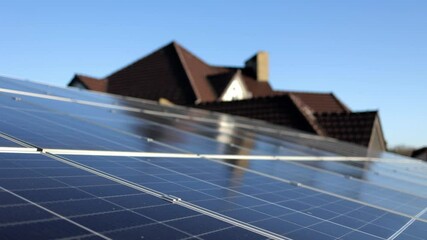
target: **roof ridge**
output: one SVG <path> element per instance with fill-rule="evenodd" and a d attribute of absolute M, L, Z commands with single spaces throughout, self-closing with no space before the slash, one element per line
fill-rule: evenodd
<path fill-rule="evenodd" d="M 317 134 L 323 136 L 327 136 L 325 131 L 317 121 L 315 116 L 314 115 L 314 111 L 306 104 L 304 104 L 302 100 L 297 96 L 291 93 L 287 94 L 291 100 L 297 108 L 300 113 L 302 114 L 313 129 Z"/>
<path fill-rule="evenodd" d="M 188 67 L 188 65 L 184 57 L 183 56 L 182 51 L 185 51 L 192 55 L 198 59 L 198 58 L 181 46 L 175 41 L 171 41 L 173 42 L 171 43 L 177 54 L 180 62 L 189 81 L 196 96 L 196 103 L 198 100 L 199 102 L 202 97 L 201 94 L 199 90 L 195 85 L 194 79 Z"/>
<path fill-rule="evenodd" d="M 332 92 L 322 92 L 306 91 L 298 91 L 300 90 L 295 91 L 289 90 L 290 91 L 286 90 L 275 90 L 274 92 L 280 93 L 284 93 L 286 94 L 290 93 L 301 94 L 320 94 L 324 95 L 328 94 L 330 95 L 334 93 Z"/>
<path fill-rule="evenodd" d="M 108 80 L 105 78 L 101 78 L 95 77 L 88 75 L 79 73 L 75 73 L 75 76 L 89 78 L 102 81 L 103 80 Z"/>

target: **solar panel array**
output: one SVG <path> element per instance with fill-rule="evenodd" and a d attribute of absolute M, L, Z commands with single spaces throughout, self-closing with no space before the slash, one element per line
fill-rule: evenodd
<path fill-rule="evenodd" d="M 427 163 L 382 152 L 371 152 L 359 146 L 313 135 L 259 121 L 177 106 L 163 106 L 154 102 L 80 90 L 54 87 L 0 76 L 0 237 L 8 239 L 198 239 L 427 239 Z"/>

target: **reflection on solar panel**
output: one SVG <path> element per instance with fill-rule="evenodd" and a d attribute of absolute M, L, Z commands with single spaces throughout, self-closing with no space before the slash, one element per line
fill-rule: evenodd
<path fill-rule="evenodd" d="M 0 76 L 0 237 L 8 239 L 94 238 L 108 239 L 427 239 L 427 163 L 382 152 L 369 152 L 361 147 L 331 139 L 306 134 L 295 130 L 243 118 L 177 106 L 162 106 L 154 102 L 72 89 L 64 89 Z"/>

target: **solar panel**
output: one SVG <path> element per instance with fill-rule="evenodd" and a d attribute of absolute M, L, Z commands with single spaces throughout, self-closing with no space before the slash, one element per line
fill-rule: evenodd
<path fill-rule="evenodd" d="M 0 235 L 10 239 L 86 238 L 117 239 L 364 239 L 425 239 L 427 226 L 427 196 L 426 179 L 427 165 L 419 161 L 380 152 L 370 152 L 361 147 L 250 119 L 177 106 L 163 106 L 154 102 L 73 89 L 59 88 L 0 76 Z"/>
<path fill-rule="evenodd" d="M 243 221 L 265 228 L 278 234 L 283 234 L 307 227 L 304 221 L 310 224 L 319 223 L 328 224 L 332 227 L 341 228 L 344 234 L 357 230 L 353 222 L 345 223 L 340 222 L 342 218 L 358 221 L 365 227 L 359 231 L 366 234 L 371 234 L 370 224 L 376 227 L 388 227 L 390 232 L 398 230 L 376 219 L 386 214 L 388 219 L 394 219 L 406 223 L 410 218 L 382 210 L 376 209 L 370 206 L 353 202 L 317 191 L 297 186 L 251 172 L 246 172 L 240 168 L 231 169 L 229 165 L 224 165 L 206 160 L 194 159 L 175 159 L 155 158 L 151 159 L 120 157 L 78 156 L 66 156 L 70 159 L 91 167 L 96 168 L 119 177 L 168 194 L 176 195 L 192 203 Z M 268 224 L 264 226 L 264 222 L 270 222 L 272 217 L 281 219 L 280 229 L 275 229 L 273 225 Z M 246 168 L 253 162 L 244 161 L 227 161 L 229 163 Z M 325 178 L 318 181 L 325 184 L 337 180 Z M 353 218 L 352 215 L 367 215 L 366 219 Z M 318 227 L 317 232 L 323 233 L 324 228 Z M 276 178 L 269 172 L 260 172 Z M 356 186 L 349 186 L 349 188 L 361 189 Z M 317 177 L 311 174 L 312 178 L 316 181 Z M 265 161 L 259 161 L 256 163 L 265 163 Z M 259 169 L 248 168 L 256 171 Z"/>
<path fill-rule="evenodd" d="M 89 172 L 65 164 L 40 154 L 20 154 L 2 153 L 0 157 L 0 169 L 2 173 L 0 179 L 2 202 L 0 210 L 0 233 L 4 236 L 18 239 L 27 238 L 40 233 L 16 234 L 20 231 L 24 232 L 28 229 L 47 226 L 64 228 L 64 232 L 59 231 L 55 232 L 48 231 L 40 236 L 48 238 L 97 236 L 104 237 L 114 236 L 120 238 L 137 233 L 143 237 L 155 236 L 157 232 L 145 232 L 149 229 L 161 231 L 163 237 L 170 238 L 187 238 L 193 236 L 201 236 L 206 234 L 215 235 L 211 232 L 238 228 L 232 225 L 166 201 L 160 198 L 148 194 Z M 189 228 L 180 227 L 179 223 L 185 219 L 190 219 L 193 228 L 198 229 L 198 232 L 191 232 Z M 240 229 L 242 235 L 256 236 L 256 234 Z"/>

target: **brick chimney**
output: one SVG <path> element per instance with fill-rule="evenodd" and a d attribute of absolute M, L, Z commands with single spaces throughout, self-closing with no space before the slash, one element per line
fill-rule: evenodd
<path fill-rule="evenodd" d="M 268 53 L 264 51 L 260 51 L 255 54 L 255 55 L 245 62 L 245 68 L 250 69 L 254 74 L 257 81 L 262 82 L 268 82 L 269 76 L 269 66 Z"/>

